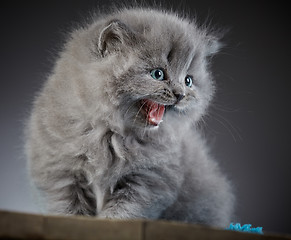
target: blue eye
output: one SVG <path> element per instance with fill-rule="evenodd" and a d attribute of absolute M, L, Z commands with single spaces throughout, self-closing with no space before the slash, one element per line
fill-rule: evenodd
<path fill-rule="evenodd" d="M 185 78 L 185 85 L 189 87 L 191 87 L 193 83 L 193 80 L 191 76 L 187 75 Z"/>
<path fill-rule="evenodd" d="M 164 74 L 163 70 L 159 69 L 155 69 L 151 70 L 151 77 L 156 80 L 160 80 L 160 81 L 164 80 Z"/>

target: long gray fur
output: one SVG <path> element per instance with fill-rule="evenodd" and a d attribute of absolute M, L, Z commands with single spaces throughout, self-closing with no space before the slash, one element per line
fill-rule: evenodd
<path fill-rule="evenodd" d="M 175 220 L 221 226 L 229 224 L 233 212 L 234 198 L 231 190 L 231 186 L 210 155 L 205 141 L 197 129 L 197 123 L 205 113 L 213 95 L 215 89 L 208 66 L 211 56 L 217 52 L 219 45 L 217 37 L 205 27 L 198 27 L 195 22 L 164 11 L 138 8 L 130 9 L 126 8 L 99 18 L 87 25 L 74 31 L 60 54 L 53 71 L 35 100 L 31 116 L 27 125 L 27 137 L 26 148 L 30 173 L 34 184 L 46 201 L 47 208 L 50 213 L 92 215 L 101 218 L 131 219 L 136 218 Z M 157 126 L 151 126 L 141 112 L 140 99 L 148 99 L 166 105 L 166 111 L 162 122 Z M 164 81 L 154 80 L 149 72 L 156 68 L 164 69 L 167 76 Z M 186 75 L 193 75 L 193 84 L 190 88 L 185 85 Z M 177 93 L 184 96 L 177 101 Z"/>

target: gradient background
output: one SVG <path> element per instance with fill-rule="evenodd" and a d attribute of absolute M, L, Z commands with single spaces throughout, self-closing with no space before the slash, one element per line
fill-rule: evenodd
<path fill-rule="evenodd" d="M 183 8 L 196 14 L 201 23 L 206 19 L 216 25 L 231 28 L 224 41 L 227 45 L 219 56 L 215 58 L 213 68 L 218 86 L 218 92 L 208 120 L 205 126 L 205 131 L 213 148 L 213 154 L 220 162 L 224 170 L 235 185 L 238 197 L 237 214 L 241 223 L 250 223 L 256 226 L 263 226 L 265 231 L 291 233 L 291 190 L 290 112 L 290 39 L 290 14 L 287 5 L 272 4 L 265 1 L 189 1 L 171 1 L 172 9 Z M 88 12 L 100 5 L 104 5 L 104 1 L 80 0 L 78 1 L 45 1 L 18 3 L 11 1 L 5 5 L 0 5 L 0 57 L 1 65 L 0 78 L 1 82 L 0 93 L 1 118 L 0 133 L 0 208 L 28 212 L 40 212 L 29 187 L 22 150 L 23 143 L 22 136 L 24 121 L 29 113 L 34 94 L 40 88 L 53 65 L 54 56 L 64 40 L 63 33 L 85 18 Z"/>

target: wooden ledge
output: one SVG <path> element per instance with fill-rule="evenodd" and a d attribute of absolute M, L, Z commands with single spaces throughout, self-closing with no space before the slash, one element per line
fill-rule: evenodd
<path fill-rule="evenodd" d="M 291 239 L 290 236 L 264 234 L 264 235 L 245 233 L 223 230 L 196 225 L 186 224 L 176 222 L 156 221 L 134 220 L 125 221 L 119 220 L 102 220 L 91 217 L 71 216 L 51 216 L 11 212 L 5 211 L 0 211 L 0 239 L 44 239 L 73 240 L 77 239 L 84 240 L 109 240 L 113 239 L 124 240 L 151 240 L 156 239 L 163 240 L 191 240 L 189 239 L 202 240 L 210 239 L 219 240 L 248 240 L 252 239 L 267 240 Z"/>

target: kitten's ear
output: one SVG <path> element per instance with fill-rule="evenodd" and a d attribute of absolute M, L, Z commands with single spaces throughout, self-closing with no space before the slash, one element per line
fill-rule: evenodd
<path fill-rule="evenodd" d="M 219 38 L 214 36 L 208 36 L 206 40 L 206 50 L 205 55 L 208 57 L 210 57 L 219 52 L 219 51 L 223 46 L 223 44 L 221 43 Z"/>
<path fill-rule="evenodd" d="M 123 45 L 128 44 L 133 41 L 134 41 L 135 35 L 132 30 L 130 30 L 128 26 L 125 25 L 125 24 L 118 20 L 113 20 L 107 24 L 102 30 L 99 37 L 98 42 L 98 49 L 103 57 L 106 53 L 110 53 L 114 51 L 117 51 L 121 49 Z"/>

